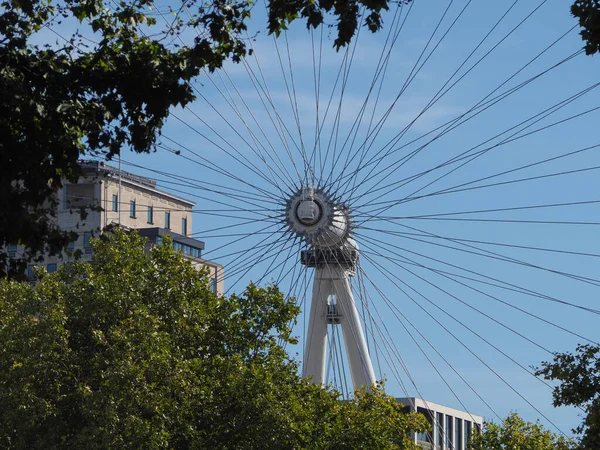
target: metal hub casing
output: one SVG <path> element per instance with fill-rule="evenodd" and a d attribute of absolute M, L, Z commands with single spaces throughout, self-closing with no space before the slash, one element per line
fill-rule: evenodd
<path fill-rule="evenodd" d="M 312 246 L 318 248 L 337 248 L 345 245 L 348 240 L 350 232 L 350 224 L 347 210 L 340 203 L 335 201 L 325 190 L 311 187 L 302 187 L 292 195 L 286 204 L 286 221 L 290 230 L 307 241 Z"/>

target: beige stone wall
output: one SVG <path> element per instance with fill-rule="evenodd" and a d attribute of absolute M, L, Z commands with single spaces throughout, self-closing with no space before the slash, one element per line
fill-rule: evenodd
<path fill-rule="evenodd" d="M 182 228 L 182 219 L 187 218 L 187 236 L 192 234 L 192 209 L 189 203 L 178 202 L 176 199 L 161 195 L 148 189 L 122 182 L 121 191 L 121 199 L 117 202 L 120 209 L 120 225 L 132 228 L 165 228 L 165 212 L 170 212 L 170 230 L 179 234 L 184 234 Z M 112 223 L 119 223 L 119 211 L 113 211 L 113 195 L 119 196 L 119 187 L 118 182 L 111 180 L 103 180 L 100 184 L 102 192 L 102 206 L 104 210 L 102 217 L 102 225 L 106 226 Z M 130 216 L 130 201 L 135 201 L 135 217 Z M 153 209 L 152 223 L 148 223 L 148 209 L 151 205 Z"/>
<path fill-rule="evenodd" d="M 210 272 L 209 273 L 209 277 L 213 280 L 213 282 L 216 287 L 216 294 L 222 296 L 224 293 L 224 270 L 223 266 L 214 263 L 210 261 L 194 259 L 195 258 L 189 258 L 195 268 L 208 267 Z"/>
<path fill-rule="evenodd" d="M 119 223 L 125 227 L 134 229 L 147 228 L 166 228 L 165 212 L 170 212 L 170 232 L 192 236 L 192 209 L 193 203 L 161 192 L 143 184 L 122 179 L 120 189 L 118 179 L 101 175 L 95 178 L 81 178 L 75 186 L 67 184 L 57 193 L 59 201 L 57 218 L 61 228 L 78 233 L 78 238 L 73 246 L 73 250 L 80 250 L 83 254 L 81 259 L 85 261 L 91 259 L 91 252 L 85 243 L 87 237 L 91 235 L 97 237 L 106 226 Z M 215 263 L 184 255 L 196 267 L 207 266 L 210 271 L 210 278 L 214 280 L 217 294 L 224 295 L 224 272 L 223 267 Z M 59 255 L 45 258 L 44 262 L 35 265 L 59 265 L 71 259 L 66 255 Z M 91 204 L 101 207 L 104 211 L 89 211 L 86 218 L 81 218 L 79 208 Z M 113 210 L 113 195 L 121 194 L 117 204 L 121 212 Z M 135 218 L 130 215 L 130 201 L 135 201 Z M 152 223 L 148 222 L 148 206 L 153 208 Z M 182 218 L 187 219 L 187 234 L 182 231 Z"/>

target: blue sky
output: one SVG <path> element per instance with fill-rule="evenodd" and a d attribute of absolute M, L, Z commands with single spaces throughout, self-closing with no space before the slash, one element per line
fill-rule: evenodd
<path fill-rule="evenodd" d="M 567 433 L 580 421 L 574 408 L 552 409 L 550 389 L 527 371 L 552 357 L 548 351 L 570 351 L 584 338 L 599 341 L 598 315 L 580 308 L 597 308 L 599 239 L 598 178 L 599 155 L 598 143 L 598 58 L 575 53 L 583 46 L 566 2 L 415 1 L 400 12 L 393 8 L 384 18 L 384 30 L 374 36 L 362 28 L 354 47 L 335 53 L 331 27 L 311 33 L 297 23 L 275 43 L 265 32 L 266 21 L 262 2 L 254 7 L 248 43 L 255 51 L 244 64 L 227 64 L 225 70 L 197 79 L 198 100 L 184 110 L 174 110 L 161 138 L 162 148 L 153 155 L 123 154 L 123 169 L 156 178 L 163 188 L 196 201 L 193 234 L 206 243 L 205 257 L 224 264 L 229 292 L 239 292 L 250 282 L 274 282 L 305 305 L 308 300 L 311 273 L 298 265 L 299 243 L 281 230 L 281 200 L 304 179 L 312 182 L 311 172 L 350 205 L 354 217 L 355 237 L 361 249 L 361 270 L 353 282 L 361 314 L 368 319 L 368 335 L 377 376 L 386 379 L 389 394 L 419 396 L 496 420 L 514 410 L 529 420 L 541 419 L 549 428 Z M 390 52 L 388 32 L 406 20 Z M 305 317 L 300 316 L 296 330 L 302 344 Z M 387 63 L 373 83 L 382 54 Z M 301 359 L 302 345 L 289 350 Z M 460 124 L 439 136 L 448 124 Z M 306 170 L 302 154 L 311 162 Z M 163 147 L 181 151 L 177 156 Z"/>

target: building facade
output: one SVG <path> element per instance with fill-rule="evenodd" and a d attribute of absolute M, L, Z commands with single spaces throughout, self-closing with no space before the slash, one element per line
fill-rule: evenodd
<path fill-rule="evenodd" d="M 205 243 L 192 237 L 192 209 L 196 203 L 158 189 L 154 180 L 117 169 L 99 161 L 87 161 L 82 163 L 85 176 L 80 178 L 77 183 L 65 182 L 63 188 L 57 192 L 58 200 L 57 220 L 62 229 L 76 232 L 79 238 L 68 247 L 71 252 L 80 251 L 82 260 L 91 259 L 91 250 L 90 239 L 99 235 L 108 225 L 118 225 L 124 228 L 137 230 L 152 243 L 159 243 L 165 235 L 173 239 L 173 247 L 184 255 L 196 267 L 207 267 L 209 271 L 210 285 L 215 293 L 222 295 L 224 291 L 224 273 L 222 265 L 201 258 Z M 55 271 L 59 265 L 73 259 L 67 255 L 47 256 L 44 262 L 30 265 L 27 269 L 32 277 L 34 267 L 44 264 L 49 272 Z M 14 245 L 7 248 L 11 257 L 18 257 L 19 249 Z M 83 219 L 80 212 L 84 208 L 87 213 Z"/>
<path fill-rule="evenodd" d="M 422 413 L 429 422 L 431 426 L 431 432 L 423 433 L 414 433 L 412 437 L 415 443 L 424 449 L 439 450 L 467 450 L 469 441 L 473 433 L 480 433 L 482 428 L 483 418 L 472 414 L 418 398 L 410 397 L 412 398 L 398 398 L 397 401 L 405 406 L 406 411 Z"/>

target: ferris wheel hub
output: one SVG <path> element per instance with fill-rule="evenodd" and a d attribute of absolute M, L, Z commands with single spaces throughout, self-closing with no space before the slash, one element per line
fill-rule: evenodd
<path fill-rule="evenodd" d="M 302 187 L 289 197 L 286 206 L 286 221 L 289 229 L 298 236 L 304 239 L 314 248 L 337 248 L 346 246 L 350 241 L 351 224 L 347 209 L 324 189 L 311 187 Z"/>

